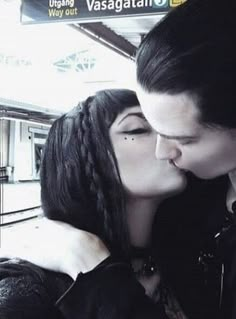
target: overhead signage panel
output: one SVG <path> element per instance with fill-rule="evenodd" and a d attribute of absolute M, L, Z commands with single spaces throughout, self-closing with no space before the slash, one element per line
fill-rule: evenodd
<path fill-rule="evenodd" d="M 129 16 L 140 16 L 149 15 L 168 12 L 170 8 L 180 5 L 187 0 L 22 0 L 21 13 L 21 20 L 23 24 L 37 23 L 60 22 L 78 22 L 95 21 L 107 18 L 111 18 Z"/>

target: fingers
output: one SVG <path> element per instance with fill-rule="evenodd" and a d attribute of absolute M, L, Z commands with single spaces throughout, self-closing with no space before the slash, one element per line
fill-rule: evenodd
<path fill-rule="evenodd" d="M 20 240 L 15 241 L 13 245 L 5 247 L 0 250 L 0 257 L 11 258 L 18 258 L 26 260 L 39 266 L 50 270 L 63 272 L 75 279 L 79 272 L 87 272 L 94 269 L 95 267 L 110 255 L 110 252 L 101 240 L 97 236 L 85 231 L 80 230 L 68 224 L 58 221 L 53 221 L 46 218 L 41 218 L 37 223 L 37 225 L 28 230 L 26 234 L 20 238 Z"/>

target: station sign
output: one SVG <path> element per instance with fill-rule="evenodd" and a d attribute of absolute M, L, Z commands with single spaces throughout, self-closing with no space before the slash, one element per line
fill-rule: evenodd
<path fill-rule="evenodd" d="M 21 22 L 24 24 L 40 23 L 59 22 L 71 22 L 75 23 L 90 22 L 94 22 L 106 18 L 143 16 L 166 13 L 173 7 L 175 7 L 185 2 L 187 0 L 22 0 L 21 11 Z"/>

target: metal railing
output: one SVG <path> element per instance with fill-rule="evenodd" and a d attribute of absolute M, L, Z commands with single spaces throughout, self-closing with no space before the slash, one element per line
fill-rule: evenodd
<path fill-rule="evenodd" d="M 22 213 L 27 212 L 25 211 L 37 210 L 37 213 L 34 214 L 30 216 L 26 217 L 22 216 L 23 218 L 16 219 L 12 221 L 6 222 L 2 222 L 0 223 L 0 227 L 8 226 L 20 223 L 21 222 L 23 222 L 36 218 L 42 214 L 39 214 L 38 209 L 42 208 L 40 207 L 42 206 L 35 206 L 33 207 L 32 207 L 15 211 L 14 211 L 3 213 L 0 214 L 0 218 L 2 219 L 2 217 L 21 213 L 23 215 Z"/>
<path fill-rule="evenodd" d="M 0 182 L 3 182 L 8 181 L 7 168 L 5 167 L 0 167 Z"/>

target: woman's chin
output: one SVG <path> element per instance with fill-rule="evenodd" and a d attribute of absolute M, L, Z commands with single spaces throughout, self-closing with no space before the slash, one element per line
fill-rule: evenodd
<path fill-rule="evenodd" d="M 187 186 L 187 179 L 185 175 L 183 175 L 177 180 L 175 186 L 173 183 L 172 190 L 170 193 L 170 196 L 175 195 L 184 191 Z"/>

